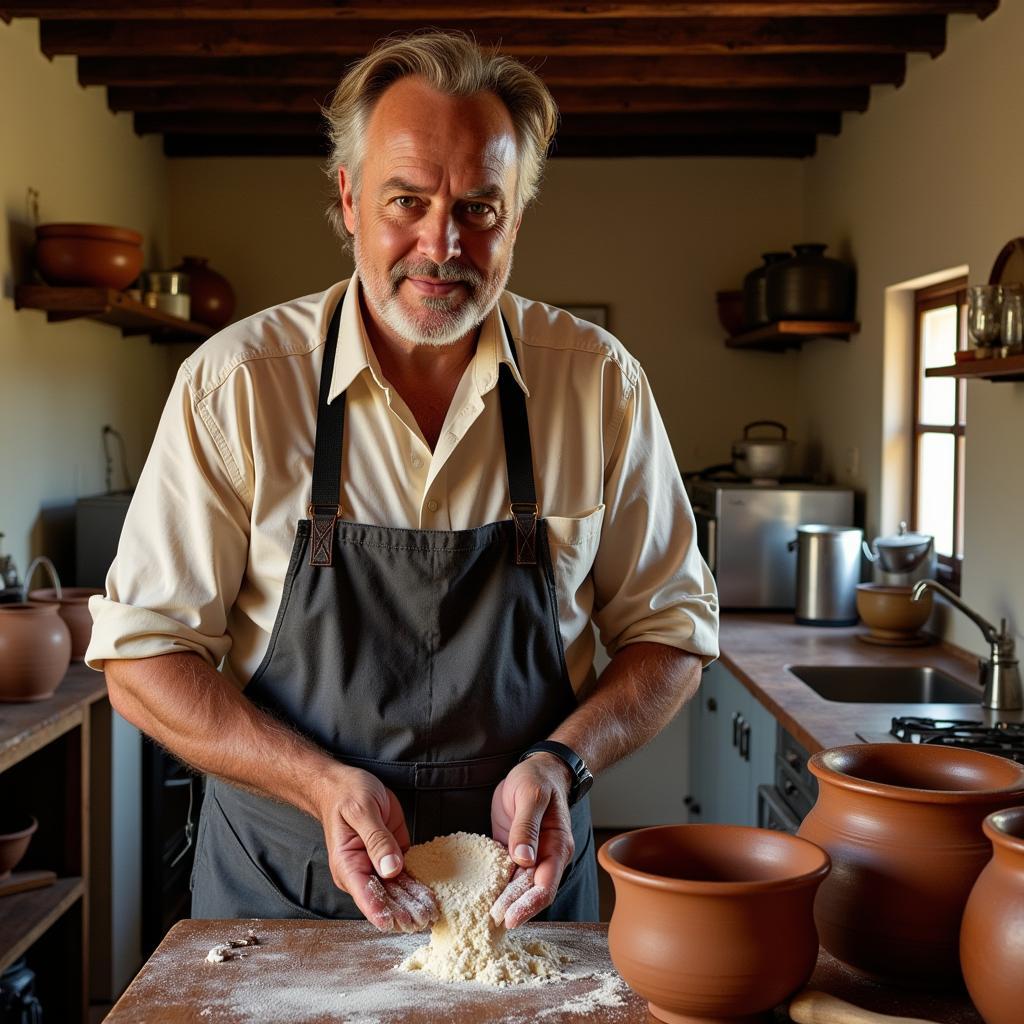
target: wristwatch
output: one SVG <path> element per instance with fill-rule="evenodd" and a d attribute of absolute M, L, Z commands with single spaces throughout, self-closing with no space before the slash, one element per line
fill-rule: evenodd
<path fill-rule="evenodd" d="M 525 751 L 519 759 L 519 763 L 536 754 L 544 752 L 552 754 L 564 762 L 573 776 L 573 780 L 568 797 L 568 803 L 570 807 L 574 805 L 587 794 L 593 784 L 594 778 L 585 761 L 568 746 L 556 741 L 546 740 L 534 744 Z"/>

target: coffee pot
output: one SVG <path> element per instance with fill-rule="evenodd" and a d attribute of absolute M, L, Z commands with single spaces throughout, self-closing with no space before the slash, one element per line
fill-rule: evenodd
<path fill-rule="evenodd" d="M 870 546 L 865 542 L 863 546 L 864 555 L 873 565 L 874 582 L 891 586 L 913 586 L 917 581 L 935 577 L 937 562 L 933 536 L 908 530 L 906 522 L 900 522 L 898 534 L 876 537 Z"/>

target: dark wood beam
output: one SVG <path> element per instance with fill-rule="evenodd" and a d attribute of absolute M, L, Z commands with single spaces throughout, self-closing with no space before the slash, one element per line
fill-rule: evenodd
<path fill-rule="evenodd" d="M 65 0 L 39 0 L 33 3 L 4 3 L 0 8 L 0 16 L 63 20 L 337 20 L 358 20 L 428 22 L 490 18 L 576 19 L 613 18 L 676 18 L 903 17 L 973 13 L 984 18 L 998 6 L 998 0 L 662 0 L 558 0 L 549 4 L 538 0 L 510 0 L 489 6 L 469 0 L 449 3 L 425 0 L 311 0 L 301 3 L 289 3 L 284 0 L 212 0 L 196 3 L 183 3 L 179 0 L 110 0 L 106 2 L 70 3 Z"/>
<path fill-rule="evenodd" d="M 786 136 L 755 135 L 749 136 L 686 138 L 672 136 L 620 138 L 578 136 L 559 139 L 552 153 L 552 158 L 589 157 L 670 156 L 774 157 L 799 158 L 813 155 L 816 145 L 815 136 Z M 308 156 L 324 159 L 327 155 L 326 142 L 316 136 L 214 135 L 167 134 L 164 140 L 164 152 L 171 157 L 242 156 Z"/>
<path fill-rule="evenodd" d="M 899 85 L 904 81 L 906 61 L 903 55 L 809 53 L 796 56 L 774 55 L 706 55 L 633 57 L 629 56 L 525 58 L 536 67 L 548 86 L 685 86 L 723 88 L 836 87 L 884 84 Z M 335 86 L 351 62 L 342 58 L 314 55 L 253 58 L 201 58 L 81 57 L 78 61 L 78 78 L 81 85 L 136 86 L 225 86 L 260 83 L 328 89 Z"/>
<path fill-rule="evenodd" d="M 867 88 L 837 89 L 726 89 L 722 90 L 656 87 L 610 88 L 556 88 L 553 93 L 561 113 L 646 113 L 684 111 L 863 111 L 867 109 L 870 94 Z M 213 90 L 203 85 L 175 88 L 109 88 L 108 103 L 112 110 L 141 112 L 208 111 L 254 113 L 292 113 L 315 112 L 330 100 L 329 91 L 301 87 L 239 86 L 221 87 Z"/>
<path fill-rule="evenodd" d="M 842 116 L 837 113 L 739 111 L 727 113 L 702 112 L 661 114 L 572 114 L 562 119 L 558 131 L 559 139 L 580 135 L 591 137 L 675 136 L 770 135 L 839 134 Z M 134 127 L 138 134 L 252 136 L 293 136 L 326 137 L 323 120 L 310 114 L 272 115 L 235 114 L 223 112 L 165 112 L 161 113 L 139 113 L 134 116 Z"/>
<path fill-rule="evenodd" d="M 839 53 L 902 53 L 915 50 L 937 55 L 945 46 L 945 18 L 939 15 L 914 18 L 806 18 L 604 19 L 588 21 L 556 20 L 477 19 L 455 22 L 450 26 L 471 32 L 483 46 L 497 46 L 509 54 L 552 55 L 621 55 L 832 52 Z M 283 55 L 298 52 L 358 56 L 383 37 L 396 30 L 396 21 L 159 21 L 120 21 L 43 21 L 40 26 L 41 48 L 46 55 L 73 54 L 84 56 L 246 56 Z"/>

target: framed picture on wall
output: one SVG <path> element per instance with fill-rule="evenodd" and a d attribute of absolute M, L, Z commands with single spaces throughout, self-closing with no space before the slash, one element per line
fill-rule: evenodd
<path fill-rule="evenodd" d="M 560 307 L 571 313 L 572 315 L 606 329 L 608 328 L 608 305 L 561 305 Z"/>

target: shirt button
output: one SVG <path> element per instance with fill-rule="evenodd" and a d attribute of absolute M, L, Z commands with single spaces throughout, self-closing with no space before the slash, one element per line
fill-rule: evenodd
<path fill-rule="evenodd" d="M 446 436 L 447 441 L 453 445 L 457 440 L 456 435 L 453 431 L 449 431 Z"/>
<path fill-rule="evenodd" d="M 438 501 L 431 499 L 427 503 L 427 507 L 430 512 L 436 512 L 439 507 Z"/>
<path fill-rule="evenodd" d="M 412 467 L 417 469 L 422 466 L 422 459 L 418 456 L 414 455 L 411 459 L 411 463 Z"/>

